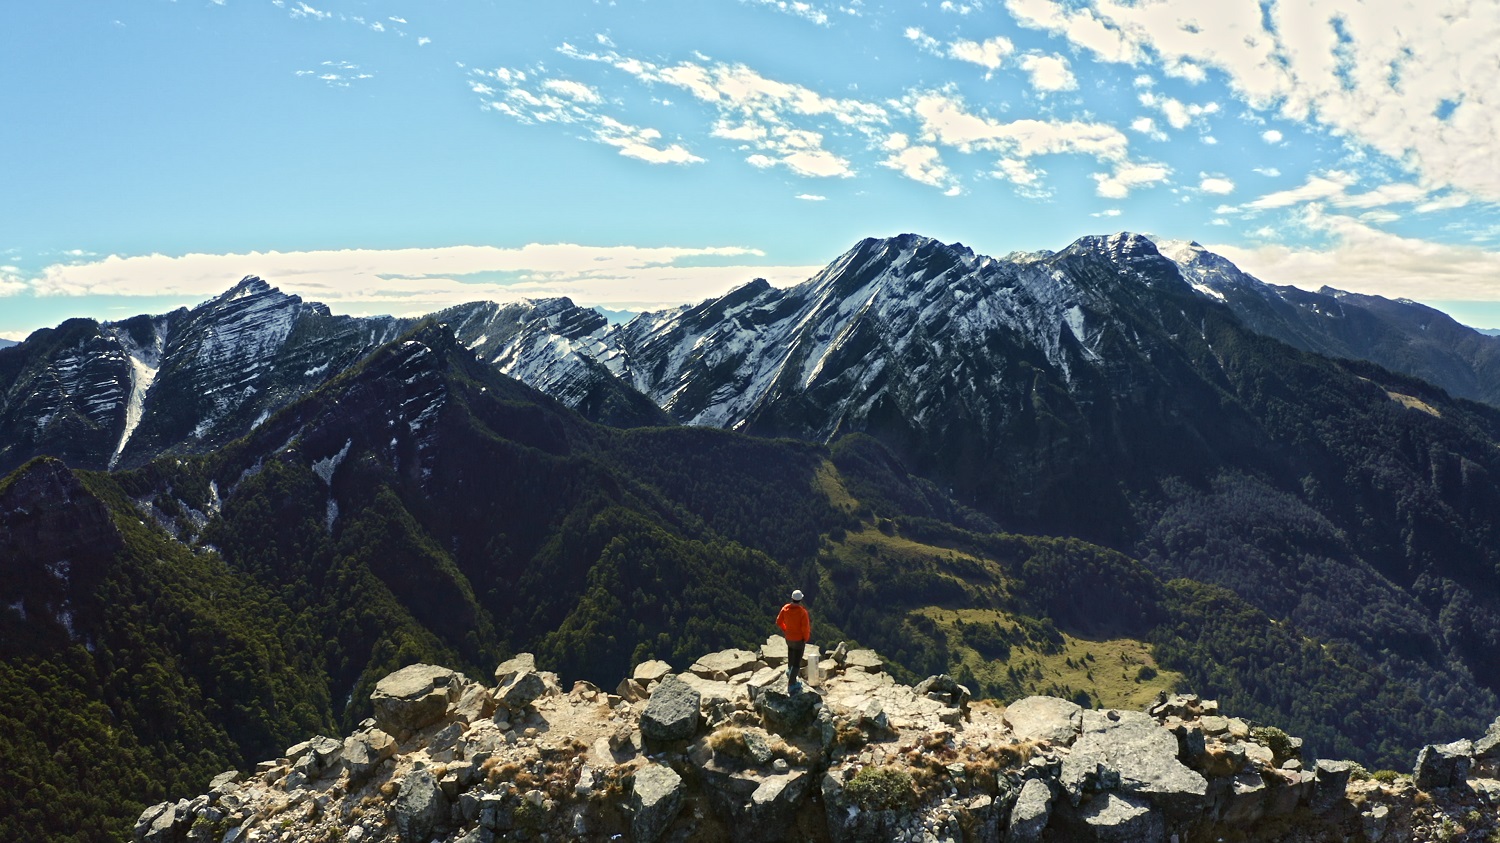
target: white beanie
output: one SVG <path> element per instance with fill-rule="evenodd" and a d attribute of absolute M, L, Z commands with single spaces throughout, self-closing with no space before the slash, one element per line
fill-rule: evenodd
<path fill-rule="evenodd" d="M 798 602 L 802 601 L 804 596 L 802 591 L 799 589 L 793 591 L 791 595 L 791 600 Z"/>

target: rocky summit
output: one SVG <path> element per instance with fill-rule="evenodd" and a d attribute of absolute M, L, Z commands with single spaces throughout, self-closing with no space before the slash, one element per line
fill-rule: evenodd
<path fill-rule="evenodd" d="M 706 655 L 680 673 L 661 660 L 641 663 L 613 694 L 582 680 L 565 692 L 557 677 L 524 653 L 500 665 L 493 688 L 441 667 L 411 664 L 379 682 L 374 692 L 377 714 L 345 738 L 314 736 L 250 771 L 228 771 L 214 778 L 207 793 L 149 807 L 134 825 L 138 843 L 317 841 L 486 843 L 499 840 L 768 841 L 786 840 L 967 842 L 1264 840 L 1345 841 L 1494 840 L 1500 785 L 1500 719 L 1480 738 L 1424 747 L 1411 774 L 1369 773 L 1355 763 L 1309 758 L 1299 738 L 1221 712 L 1216 701 L 1163 693 L 1146 711 L 1086 709 L 1066 700 L 1035 696 L 1006 705 L 970 701 L 970 689 L 941 674 L 910 687 L 896 682 L 873 651 L 838 648 L 826 655 L 811 652 L 805 681 L 788 685 L 783 647 L 774 638 L 757 651 L 729 650 Z"/>

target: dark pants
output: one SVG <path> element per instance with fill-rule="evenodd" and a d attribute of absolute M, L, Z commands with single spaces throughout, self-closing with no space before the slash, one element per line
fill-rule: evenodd
<path fill-rule="evenodd" d="M 788 676 L 795 679 L 801 671 L 805 647 L 807 642 L 787 640 L 788 658 Z"/>

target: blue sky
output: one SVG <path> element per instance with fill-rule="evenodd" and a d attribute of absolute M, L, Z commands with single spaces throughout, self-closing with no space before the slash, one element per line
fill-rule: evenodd
<path fill-rule="evenodd" d="M 1500 325 L 1500 3 L 1452 0 L 1443 5 L 1339 0 L 956 0 L 926 3 L 867 0 L 553 0 L 543 3 L 502 0 L 134 0 L 16 4 L 0 37 L 0 151 L 6 188 L 0 207 L 0 336 L 17 337 L 75 314 L 110 319 L 201 301 L 251 273 L 345 313 L 418 313 L 463 300 L 569 295 L 582 304 L 634 310 L 700 300 L 760 275 L 782 285 L 800 281 L 863 237 L 914 231 L 990 253 L 1062 247 L 1079 235 L 1126 229 L 1203 242 L 1268 282 L 1333 287 L 1430 302 L 1481 328 Z"/>

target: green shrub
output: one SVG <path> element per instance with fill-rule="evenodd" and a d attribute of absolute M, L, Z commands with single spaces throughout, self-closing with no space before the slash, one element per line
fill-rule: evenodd
<path fill-rule="evenodd" d="M 916 795 L 910 773 L 895 767 L 864 767 L 846 784 L 845 793 L 854 803 L 867 810 L 881 810 L 908 807 L 914 803 Z"/>

